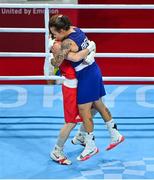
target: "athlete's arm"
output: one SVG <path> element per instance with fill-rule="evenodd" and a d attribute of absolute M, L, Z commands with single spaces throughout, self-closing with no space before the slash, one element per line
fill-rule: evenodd
<path fill-rule="evenodd" d="M 86 58 L 89 53 L 89 50 L 87 49 L 83 49 L 85 50 L 82 50 L 78 52 L 74 53 L 76 52 L 69 52 L 66 58 L 66 60 L 72 61 L 73 62 L 77 62 L 85 58 Z"/>
<path fill-rule="evenodd" d="M 89 41 L 89 43 L 88 47 L 82 50 L 75 53 L 76 52 L 69 52 L 66 59 L 74 62 L 77 62 L 83 59 L 85 59 L 91 52 L 95 53 L 94 52 L 96 48 L 96 46 L 94 42 L 93 41 Z"/>
<path fill-rule="evenodd" d="M 54 66 L 60 66 L 62 64 L 63 60 L 67 58 L 68 53 L 71 51 L 72 47 L 72 40 L 68 39 L 67 39 L 63 41 L 62 41 L 61 45 L 59 49 L 55 48 L 54 47 L 53 45 L 52 51 L 54 55 L 54 59 L 51 60 L 53 61 L 51 61 Z"/>
<path fill-rule="evenodd" d="M 87 57 L 89 53 L 96 49 L 95 44 L 93 41 L 89 42 L 89 46 L 87 48 L 80 51 L 78 51 L 78 47 L 75 42 L 69 39 L 65 39 L 67 40 L 64 40 L 61 44 L 60 46 L 60 42 L 55 43 L 52 49 L 53 55 L 54 55 L 54 59 L 51 60 L 52 64 L 52 65 L 56 66 L 60 66 L 64 59 L 71 60 L 69 61 L 77 62 Z M 79 52 L 76 52 L 77 51 Z"/>

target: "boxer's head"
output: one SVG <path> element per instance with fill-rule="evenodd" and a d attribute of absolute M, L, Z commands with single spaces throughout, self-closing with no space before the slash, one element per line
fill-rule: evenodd
<path fill-rule="evenodd" d="M 67 35 L 69 30 L 70 30 L 71 24 L 71 23 L 68 17 L 64 15 L 54 15 L 50 18 L 49 23 L 49 29 L 50 33 L 52 33 L 55 39 L 58 40 L 64 40 L 62 39 L 66 38 Z"/>

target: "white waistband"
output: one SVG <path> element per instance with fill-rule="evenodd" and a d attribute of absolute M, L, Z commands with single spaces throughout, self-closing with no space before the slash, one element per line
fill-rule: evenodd
<path fill-rule="evenodd" d="M 94 59 L 88 64 L 86 64 L 82 63 L 75 67 L 75 71 L 77 72 L 82 70 L 83 69 L 87 67 L 95 62 L 95 59 Z"/>
<path fill-rule="evenodd" d="M 65 79 L 63 83 L 64 86 L 71 88 L 76 88 L 77 86 L 77 79 Z"/>

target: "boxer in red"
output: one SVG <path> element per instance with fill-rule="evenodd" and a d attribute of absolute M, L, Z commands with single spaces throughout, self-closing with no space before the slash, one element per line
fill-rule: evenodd
<path fill-rule="evenodd" d="M 79 115 L 77 104 L 77 98 L 76 100 L 77 94 L 77 83 L 76 74 L 74 69 L 71 65 L 70 61 L 64 60 L 62 64 L 59 66 L 60 74 L 64 76 L 66 78 L 65 79 L 62 85 L 62 91 L 64 102 L 63 100 L 64 109 L 64 113 L 65 123 L 61 130 L 56 144 L 53 150 L 50 154 L 50 155 L 52 159 L 60 164 L 67 165 L 71 164 L 71 161 L 64 155 L 63 148 L 66 141 L 71 131 L 76 125 L 78 122 L 82 122 L 82 120 Z M 69 53 L 69 57 L 76 60 L 77 61 L 86 57 L 85 62 L 86 64 L 86 59 L 88 62 L 88 58 L 91 58 L 91 56 L 94 56 L 94 53 L 89 53 L 94 50 L 95 50 L 95 44 L 94 42 L 90 42 L 88 47 L 85 49 L 77 53 L 72 53 L 74 52 Z M 75 138 L 71 141 L 76 144 L 83 144 L 84 146 L 84 136 L 81 134 L 84 133 L 84 128 L 81 124 L 80 130 L 79 128 L 78 138 Z M 58 41 L 54 41 L 52 49 L 53 57 L 61 47 L 61 43 Z M 95 111 L 92 112 L 95 113 Z"/>

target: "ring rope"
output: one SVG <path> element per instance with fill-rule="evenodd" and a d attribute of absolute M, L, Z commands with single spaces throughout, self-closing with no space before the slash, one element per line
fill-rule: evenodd
<path fill-rule="evenodd" d="M 154 29 L 152 28 L 80 28 L 86 33 L 154 33 Z M 19 32 L 17 33 L 45 33 L 46 31 L 46 29 L 44 28 L 0 28 L 0 33 L 6 33 L 8 32 L 15 33 Z"/>
<path fill-rule="evenodd" d="M 96 53 L 96 56 L 94 57 L 101 58 L 101 57 L 108 58 L 154 58 L 154 53 Z M 0 52 L 0 57 L 45 57 L 49 54 L 47 53 L 41 53 L 37 52 L 39 53 L 35 52 L 37 53 L 29 52 L 28 53 L 22 52 L 23 53 L 19 52 L 21 53 L 15 52 Z"/>
<path fill-rule="evenodd" d="M 65 80 L 65 77 L 61 76 L 43 76 L 39 75 L 41 76 L 0 76 L 0 81 L 11 80 Z M 154 77 L 121 77 L 117 76 L 117 77 L 108 76 L 107 78 L 107 76 L 102 78 L 104 81 L 131 81 L 131 82 L 135 81 L 138 82 L 136 81 L 141 82 L 145 81 L 148 82 L 154 82 Z"/>
<path fill-rule="evenodd" d="M 64 80 L 65 78 L 66 77 L 53 75 L 49 76 L 45 76 L 39 75 L 41 76 L 0 76 L 0 80 L 2 81 L 7 80 Z"/>
<path fill-rule="evenodd" d="M 14 4 L 8 3 L 0 3 L 0 7 L 3 8 L 49 8 L 68 9 L 154 9 L 154 5 L 152 4 L 141 4 L 143 5 L 135 4 L 128 4 L 130 5 L 124 4 L 103 4 L 105 5 L 99 4 L 82 4 L 83 5 L 75 4 L 44 4 L 26 4 L 12 3 Z"/>

